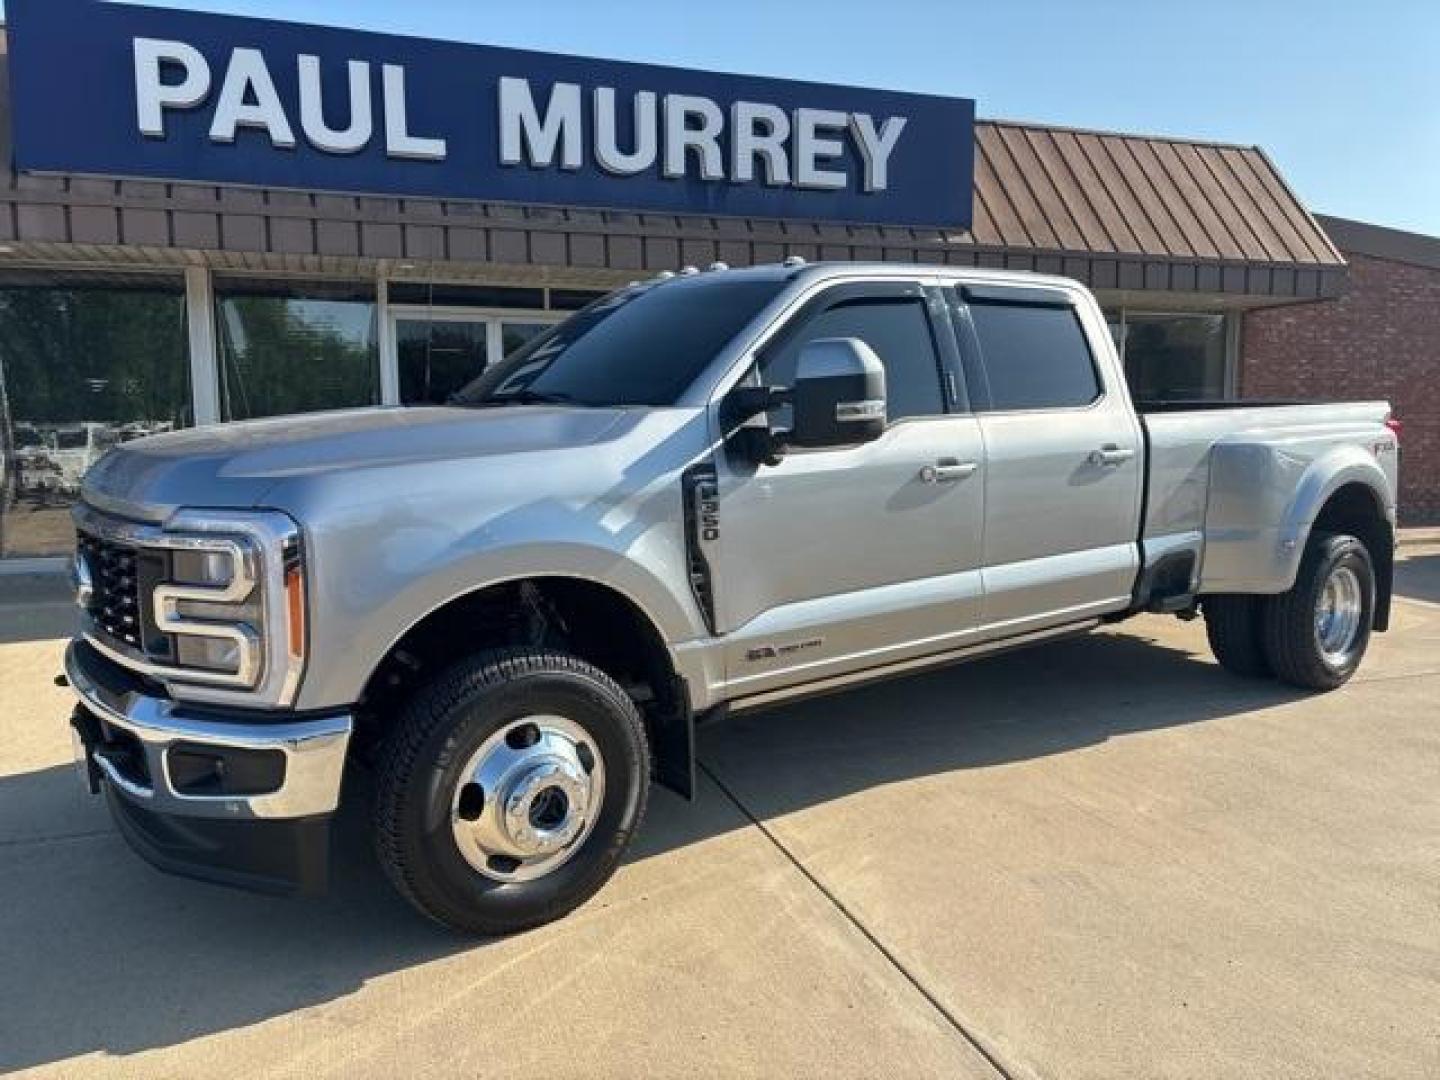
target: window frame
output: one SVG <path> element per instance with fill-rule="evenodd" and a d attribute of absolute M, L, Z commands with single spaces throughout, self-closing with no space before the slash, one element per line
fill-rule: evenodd
<path fill-rule="evenodd" d="M 1081 413 L 1105 407 L 1111 395 L 1111 388 L 1102 369 L 1079 305 L 1071 294 L 1063 290 L 1040 286 L 970 285 L 963 282 L 948 282 L 944 289 L 960 346 L 961 359 L 966 377 L 971 386 L 972 409 L 975 413 L 989 415 L 1046 415 L 1058 413 Z M 1083 405 L 1054 405 L 1025 408 L 1000 408 L 995 405 L 989 379 L 987 363 L 977 328 L 971 316 L 971 307 L 976 305 L 1060 309 L 1070 311 L 1083 342 L 1097 389 L 1096 395 Z"/>
<path fill-rule="evenodd" d="M 910 421 L 931 421 L 971 413 L 971 402 L 959 370 L 959 355 L 949 309 L 938 287 L 918 280 L 871 279 L 862 281 L 844 280 L 826 284 L 805 299 L 770 333 L 752 349 L 748 368 L 760 385 L 765 385 L 764 376 L 768 355 L 784 348 L 816 318 L 837 307 L 864 301 L 897 301 L 918 302 L 921 306 L 935 355 L 937 384 L 940 394 L 941 411 L 892 419 L 887 416 L 886 431 Z"/>

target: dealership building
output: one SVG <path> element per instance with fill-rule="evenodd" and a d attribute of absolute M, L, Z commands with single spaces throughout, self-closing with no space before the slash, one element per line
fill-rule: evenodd
<path fill-rule="evenodd" d="M 712 178 L 704 149 L 690 155 L 700 177 L 665 174 L 624 188 L 615 168 L 570 205 L 537 178 L 532 202 L 514 184 L 496 183 L 495 192 L 438 188 L 420 170 L 434 129 L 412 82 L 407 172 L 370 171 L 358 153 L 307 173 L 293 161 L 319 152 L 251 117 L 214 144 L 178 146 L 201 92 L 185 93 L 185 52 L 154 61 L 167 111 L 151 131 L 132 84 L 141 69 L 128 48 L 116 65 L 51 55 L 39 3 L 10 0 L 11 28 L 0 50 L 0 453 L 4 455 L 0 566 L 33 567 L 70 551 L 69 510 L 85 468 L 113 442 L 171 428 L 358 405 L 437 403 L 516 347 L 609 289 L 660 272 L 801 258 L 994 267 L 1070 275 L 1093 288 L 1106 312 L 1137 398 L 1391 398 L 1403 423 L 1401 521 L 1440 520 L 1440 240 L 1310 214 L 1259 147 L 963 118 L 961 148 L 936 139 L 890 159 L 892 186 L 933 157 L 938 164 L 924 182 L 962 184 L 963 221 L 914 221 L 921 199 L 830 202 L 820 170 L 806 199 L 802 160 L 779 161 L 757 143 L 756 166 L 795 171 L 795 191 L 718 198 L 715 185 L 743 194 L 738 171 Z M 65 119 L 27 101 L 46 62 L 82 72 L 99 114 L 118 98 L 134 140 L 115 149 L 113 167 L 89 158 L 68 169 L 47 156 L 44 126 L 66 128 Z M 245 44 L 281 23 L 119 7 L 117 30 L 188 43 L 212 59 L 226 38 Z M 884 128 L 850 113 L 859 151 L 849 185 L 885 195 Z M 553 65 L 585 62 L 501 50 L 509 69 L 557 84 Z M 271 172 L 223 158 L 247 142 L 289 154 Z M 418 41 L 352 34 L 335 47 L 420 49 Z M 562 129 L 548 149 L 581 182 Z M 542 127 L 531 125 L 530 160 L 505 162 L 532 176 Z M 617 65 L 641 72 L 662 95 L 668 69 Z M 240 95 L 237 116 L 265 104 Z M 894 137 L 927 134 L 920 119 Z M 76 0 L 44 0 L 73 14 Z M 142 154 L 176 150 L 151 166 Z M 638 123 L 624 137 L 639 151 Z M 114 46 L 97 30 L 95 49 Z"/>

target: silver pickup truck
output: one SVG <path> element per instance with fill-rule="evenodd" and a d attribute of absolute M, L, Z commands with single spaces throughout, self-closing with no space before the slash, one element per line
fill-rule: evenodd
<path fill-rule="evenodd" d="M 688 796 L 694 784 L 693 731 L 697 721 L 1087 630 L 1140 612 L 1203 613 L 1215 655 L 1229 671 L 1324 691 L 1346 682 L 1389 617 L 1398 451 L 1386 404 L 1136 406 L 1096 300 L 1072 280 L 974 269 L 792 264 L 661 276 L 604 297 L 486 372 L 444 407 L 360 409 L 168 433 L 115 447 L 88 473 L 79 510 L 75 572 L 83 629 L 65 657 L 82 760 L 132 846 L 164 869 L 280 892 L 320 886 L 343 776 L 370 799 L 378 857 L 399 890 L 428 916 L 469 933 L 513 932 L 563 915 L 603 886 L 641 823 L 651 779 Z"/>

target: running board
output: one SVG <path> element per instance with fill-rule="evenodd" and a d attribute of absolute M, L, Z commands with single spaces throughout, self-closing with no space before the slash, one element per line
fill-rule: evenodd
<path fill-rule="evenodd" d="M 764 692 L 736 699 L 725 706 L 730 714 L 750 711 L 780 704 L 797 698 L 817 696 L 850 688 L 862 684 L 990 656 L 1016 649 L 1085 633 L 1099 625 L 1101 620 L 1097 618 L 954 649 Z"/>

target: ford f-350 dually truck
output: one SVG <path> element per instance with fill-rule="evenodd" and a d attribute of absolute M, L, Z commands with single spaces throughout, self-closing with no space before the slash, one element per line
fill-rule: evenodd
<path fill-rule="evenodd" d="M 82 763 L 132 846 L 164 869 L 267 890 L 296 891 L 324 883 L 329 829 L 347 774 L 365 775 L 378 857 L 397 888 L 427 916 L 469 933 L 513 932 L 563 915 L 600 889 L 628 848 L 654 782 L 691 794 L 696 721 L 1083 631 L 1142 612 L 1203 613 L 1214 654 L 1229 671 L 1324 691 L 1346 682 L 1390 614 L 1398 440 L 1386 404 L 1135 406 L 1099 306 L 1071 280 L 986 270 L 862 264 L 805 265 L 665 274 L 604 297 L 486 371 L 444 407 L 367 408 L 163 433 L 113 448 L 87 475 L 78 509 L 75 572 L 83 628 L 64 658 Z"/>

